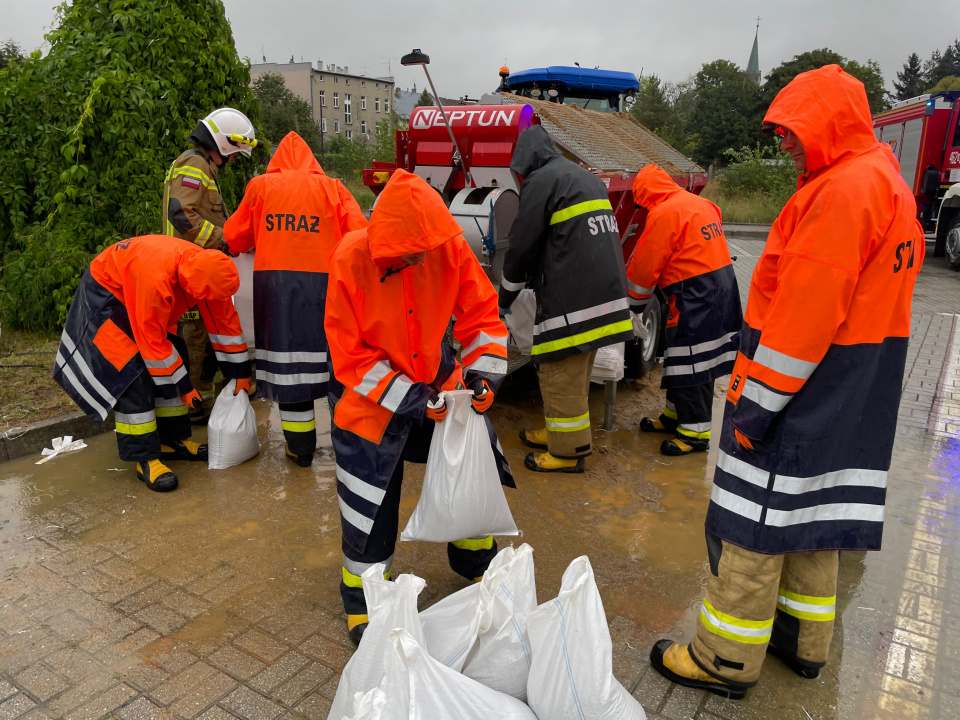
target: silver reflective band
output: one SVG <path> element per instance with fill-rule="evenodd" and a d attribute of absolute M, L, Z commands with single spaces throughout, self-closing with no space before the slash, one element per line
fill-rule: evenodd
<path fill-rule="evenodd" d="M 218 350 L 215 354 L 218 360 L 222 362 L 235 363 L 242 363 L 249 360 L 249 356 L 247 352 L 225 353 Z"/>
<path fill-rule="evenodd" d="M 223 345 L 246 345 L 245 336 L 242 335 L 238 336 L 226 336 L 210 334 L 209 337 L 211 342 Z"/>
<path fill-rule="evenodd" d="M 281 374 L 273 373 L 258 369 L 257 372 L 257 379 L 277 385 L 297 385 L 320 384 L 328 382 L 329 378 L 329 373 L 303 373 Z"/>
<path fill-rule="evenodd" d="M 58 350 L 56 358 L 57 363 L 62 369 L 64 376 L 71 385 L 88 403 L 100 416 L 102 420 L 106 418 L 108 413 L 108 409 L 103 407 L 86 389 L 66 362 L 61 353 Z"/>
<path fill-rule="evenodd" d="M 535 326 L 533 332 L 535 336 L 548 331 L 565 327 L 567 323 L 563 316 L 550 318 L 536 325 Z"/>
<path fill-rule="evenodd" d="M 679 365 L 664 367 L 662 374 L 665 376 L 693 374 L 707 370 L 727 362 L 735 359 L 738 352 L 734 350 L 723 354 L 712 359 L 690 365 Z"/>
<path fill-rule="evenodd" d="M 170 376 L 158 376 L 150 375 L 155 384 L 162 385 L 174 385 L 184 378 L 187 374 L 185 367 L 181 366 Z"/>
<path fill-rule="evenodd" d="M 647 288 L 642 287 L 628 280 L 628 286 L 629 290 L 641 296 L 646 295 L 651 295 L 654 291 L 655 287 Z"/>
<path fill-rule="evenodd" d="M 679 427 L 690 431 L 699 433 L 711 431 L 711 422 L 706 422 L 704 423 L 696 423 L 692 424 L 686 423 L 680 423 Z"/>
<path fill-rule="evenodd" d="M 586 309 L 575 311 L 559 317 L 548 319 L 534 327 L 534 336 L 547 331 L 601 317 L 616 312 L 629 309 L 630 305 L 628 298 L 624 297 L 613 301 L 609 301 Z"/>
<path fill-rule="evenodd" d="M 175 407 L 182 406 L 183 404 L 179 397 L 168 399 L 160 397 L 155 397 L 155 407 L 159 408 L 164 407 Z"/>
<path fill-rule="evenodd" d="M 753 362 L 757 363 L 786 376 L 804 380 L 808 379 L 819 363 L 810 362 L 795 358 L 771 349 L 761 344 L 758 347 L 754 357 Z"/>
<path fill-rule="evenodd" d="M 733 332 L 714 340 L 705 342 L 692 346 L 679 346 L 665 349 L 664 357 L 681 356 L 691 356 L 717 349 L 729 344 L 738 333 Z"/>
<path fill-rule="evenodd" d="M 315 419 L 315 411 L 311 409 L 306 411 L 291 411 L 280 409 L 279 413 L 282 420 L 290 422 L 308 422 Z"/>
<path fill-rule="evenodd" d="M 744 481 L 762 488 L 766 488 L 769 478 L 769 472 L 753 466 L 741 459 L 735 458 L 721 450 L 718 452 L 717 467 L 728 473 Z"/>
<path fill-rule="evenodd" d="M 491 344 L 506 348 L 507 336 L 493 336 L 481 331 L 473 342 L 465 349 L 461 353 L 461 357 L 465 358 L 479 348 L 485 345 Z"/>
<path fill-rule="evenodd" d="M 388 361 L 378 361 L 366 374 L 359 385 L 354 388 L 357 393 L 361 395 L 367 396 L 386 376 L 392 372 L 392 368 Z"/>
<path fill-rule="evenodd" d="M 833 521 L 854 521 L 883 522 L 884 516 L 884 505 L 848 503 L 827 504 L 787 511 L 768 509 L 765 521 L 765 525 L 777 527 L 786 527 L 814 522 Z"/>
<path fill-rule="evenodd" d="M 255 352 L 256 359 L 270 362 L 283 363 L 326 363 L 328 359 L 327 352 L 280 352 L 257 349 Z"/>
<path fill-rule="evenodd" d="M 64 330 L 61 339 L 71 353 L 71 358 L 90 385 L 111 407 L 116 403 L 116 399 L 112 395 L 102 384 L 96 377 L 80 353 L 76 352 L 76 347 L 72 340 Z"/>
<path fill-rule="evenodd" d="M 665 407 L 671 410 L 672 411 L 676 412 L 676 407 L 674 403 L 668 399 L 665 399 Z"/>
<path fill-rule="evenodd" d="M 166 359 L 158 361 L 143 358 L 145 365 L 149 368 L 161 369 L 170 367 L 174 365 L 180 357 L 175 348 L 172 352 Z"/>
<path fill-rule="evenodd" d="M 758 628 L 751 628 L 723 621 L 710 610 L 705 603 L 702 603 L 701 610 L 701 618 L 706 618 L 710 624 L 720 630 L 743 637 L 764 638 L 769 638 L 772 634 L 772 619 L 769 626 Z"/>
<path fill-rule="evenodd" d="M 373 520 L 364 516 L 346 504 L 342 498 L 338 498 L 339 503 L 339 507 L 343 520 L 347 522 L 365 534 L 369 534 L 373 525 Z"/>
<path fill-rule="evenodd" d="M 391 570 L 394 556 L 392 555 L 385 560 L 374 563 L 365 563 L 352 560 L 343 555 L 342 558 L 342 566 L 350 573 L 358 577 L 362 575 L 367 570 L 376 565 L 380 564 L 384 565 L 384 575 Z"/>
<path fill-rule="evenodd" d="M 155 411 L 151 411 L 147 412 L 130 414 L 121 413 L 115 411 L 115 418 L 116 422 L 132 425 L 143 424 L 150 422 L 156 421 L 156 416 Z"/>
<path fill-rule="evenodd" d="M 464 373 L 471 371 L 493 375 L 504 375 L 507 373 L 508 363 L 507 359 L 488 355 L 482 355 L 476 361 L 464 368 Z"/>
<path fill-rule="evenodd" d="M 711 495 L 711 502 L 731 512 L 759 523 L 762 512 L 762 506 L 721 488 L 714 483 Z"/>
<path fill-rule="evenodd" d="M 743 388 L 742 395 L 770 412 L 780 412 L 789 402 L 793 396 L 781 394 L 773 391 L 761 385 L 749 377 Z"/>
<path fill-rule="evenodd" d="M 515 283 L 508 280 L 504 277 L 501 277 L 500 283 L 502 288 L 510 292 L 514 292 L 522 290 L 526 286 L 526 282 L 519 283 Z"/>
<path fill-rule="evenodd" d="M 410 389 L 413 383 L 404 376 L 398 373 L 396 377 L 385 396 L 380 400 L 379 404 L 392 412 L 396 411 Z"/>
<path fill-rule="evenodd" d="M 782 595 L 778 595 L 777 603 L 791 609 L 810 614 L 834 616 L 837 604 L 833 603 L 826 605 L 818 605 L 802 602 L 788 598 Z"/>
<path fill-rule="evenodd" d="M 351 474 L 339 466 L 336 466 L 336 475 L 339 481 L 354 494 L 379 506 L 385 495 L 385 491 L 375 487 Z"/>
<path fill-rule="evenodd" d="M 805 478 L 786 476 L 776 476 L 773 487 L 774 491 L 794 495 L 837 487 L 864 487 L 887 488 L 887 471 L 860 469 L 845 469 Z"/>

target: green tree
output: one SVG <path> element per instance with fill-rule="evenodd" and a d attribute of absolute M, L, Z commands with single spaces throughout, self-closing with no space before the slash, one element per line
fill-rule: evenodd
<path fill-rule="evenodd" d="M 700 163 L 705 165 L 722 160 L 725 150 L 752 144 L 760 140 L 759 97 L 761 92 L 744 71 L 735 64 L 726 60 L 718 60 L 704 65 L 694 78 L 695 101 L 691 115 L 691 126 L 697 130 L 698 143 L 693 156 Z"/>
<path fill-rule="evenodd" d="M 377 123 L 375 131 L 375 144 L 372 159 L 381 162 L 395 162 L 396 158 L 396 130 L 399 123 L 399 117 L 395 111 L 391 110 L 389 117 L 381 119 Z"/>
<path fill-rule="evenodd" d="M 908 58 L 901 71 L 897 73 L 897 79 L 893 84 L 896 91 L 896 100 L 904 100 L 915 97 L 922 94 L 926 85 L 922 65 L 919 57 L 916 53 L 912 53 Z"/>
<path fill-rule="evenodd" d="M 327 144 L 325 149 L 323 166 L 327 173 L 345 180 L 356 181 L 360 178 L 363 169 L 369 167 L 371 160 L 371 151 L 367 144 L 357 139 L 348 139 L 337 134 Z"/>
<path fill-rule="evenodd" d="M 198 120 L 217 107 L 232 106 L 246 113 L 258 127 L 260 112 L 249 86 L 249 66 L 239 60 L 221 0 L 75 0 L 60 5 L 54 29 L 45 37 L 50 49 L 44 57 L 38 52 L 0 72 L 0 298 L 4 318 L 14 326 L 49 330 L 63 319 L 80 275 L 95 252 L 119 239 L 161 230 L 162 183 L 171 162 L 188 146 L 186 141 Z M 223 169 L 219 180 L 227 205 L 235 208 L 255 164 L 243 160 Z"/>
<path fill-rule="evenodd" d="M 829 64 L 836 64 L 864 83 L 871 111 L 875 113 L 887 108 L 887 100 L 882 73 L 878 64 L 871 59 L 864 64 L 850 60 L 827 48 L 822 48 L 796 55 L 793 59 L 783 63 L 768 74 L 762 88 L 763 108 L 767 108 L 779 92 L 784 87 L 800 73 L 819 68 Z"/>
<path fill-rule="evenodd" d="M 23 54 L 21 47 L 11 39 L 7 39 L 0 47 L 0 70 L 6 67 L 13 62 L 23 62 L 26 58 Z"/>
<path fill-rule="evenodd" d="M 415 107 L 426 106 L 430 106 L 435 105 L 434 99 L 427 89 L 424 89 L 421 93 L 416 103 Z"/>
<path fill-rule="evenodd" d="M 313 118 L 310 105 L 287 88 L 283 77 L 277 74 L 263 74 L 253 83 L 253 93 L 259 102 L 261 109 L 261 120 L 265 137 L 274 145 L 278 144 L 290 131 L 296 132 L 316 154 L 322 152 L 322 145 L 320 129 L 317 123 Z"/>
<path fill-rule="evenodd" d="M 924 80 L 924 86 L 929 88 L 937 85 L 941 79 L 950 76 L 960 76 L 960 39 L 957 39 L 942 52 L 938 49 L 933 51 L 930 58 L 923 65 Z"/>
<path fill-rule="evenodd" d="M 945 76 L 932 88 L 931 88 L 926 92 L 935 93 L 945 91 L 955 91 L 960 90 L 960 77 L 956 76 Z"/>

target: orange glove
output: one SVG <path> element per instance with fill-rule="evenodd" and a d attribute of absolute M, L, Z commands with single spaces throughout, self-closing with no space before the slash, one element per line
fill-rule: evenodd
<path fill-rule="evenodd" d="M 236 379 L 236 387 L 234 393 L 234 397 L 242 391 L 246 392 L 249 395 L 252 391 L 252 379 L 251 377 Z"/>
<path fill-rule="evenodd" d="M 199 393 L 195 388 L 185 395 L 181 396 L 181 400 L 188 409 L 198 409 L 202 407 L 203 401 Z"/>
<path fill-rule="evenodd" d="M 443 421 L 445 419 L 447 412 L 447 407 L 444 400 L 440 399 L 439 395 L 434 394 L 428 402 L 425 414 L 426 418 L 434 421 L 438 423 Z"/>
<path fill-rule="evenodd" d="M 735 436 L 739 444 L 745 449 L 754 450 L 754 448 L 750 439 L 739 431 L 740 430 L 735 429 Z"/>
<path fill-rule="evenodd" d="M 472 406 L 475 412 L 479 414 L 484 414 L 492 405 L 494 401 L 495 393 L 486 380 L 482 379 L 474 382 L 471 389 L 473 390 L 474 396 L 471 400 Z"/>

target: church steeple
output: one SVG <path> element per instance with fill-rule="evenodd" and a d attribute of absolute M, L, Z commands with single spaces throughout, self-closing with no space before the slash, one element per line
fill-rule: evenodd
<path fill-rule="evenodd" d="M 755 84 L 759 85 L 761 80 L 761 74 L 759 66 L 758 39 L 760 16 L 757 21 L 755 37 L 750 57 L 746 71 L 747 75 Z"/>

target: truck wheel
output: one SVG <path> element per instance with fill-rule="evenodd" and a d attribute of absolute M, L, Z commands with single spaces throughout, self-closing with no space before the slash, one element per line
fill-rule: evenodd
<path fill-rule="evenodd" d="M 654 295 L 647 304 L 641 316 L 641 320 L 647 331 L 647 337 L 640 341 L 640 355 L 641 365 L 644 375 L 658 367 L 658 350 L 663 329 L 663 314 L 661 305 L 658 298 Z"/>
<path fill-rule="evenodd" d="M 952 220 L 953 221 L 946 234 L 945 243 L 945 256 L 949 268 L 956 271 L 960 271 L 960 214 Z"/>

